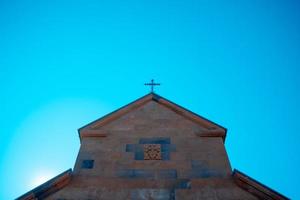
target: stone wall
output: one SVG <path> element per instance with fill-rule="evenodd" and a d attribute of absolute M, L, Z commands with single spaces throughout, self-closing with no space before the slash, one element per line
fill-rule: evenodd
<path fill-rule="evenodd" d="M 257 199 L 235 185 L 231 176 L 232 172 L 225 148 L 221 137 L 198 137 L 209 130 L 185 118 L 155 101 L 151 101 L 103 126 L 95 126 L 94 131 L 105 132 L 107 137 L 82 137 L 80 150 L 75 165 L 71 182 L 67 187 L 52 195 L 48 199 L 163 199 Z"/>

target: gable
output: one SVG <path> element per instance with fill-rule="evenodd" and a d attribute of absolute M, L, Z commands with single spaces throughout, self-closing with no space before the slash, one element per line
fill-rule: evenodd
<path fill-rule="evenodd" d="M 139 113 L 141 118 L 147 118 L 151 119 L 151 115 L 156 117 L 156 119 L 161 118 L 160 123 L 166 122 L 169 118 L 167 117 L 176 118 L 179 120 L 178 122 L 183 119 L 192 122 L 192 124 L 197 125 L 199 130 L 195 130 L 195 134 L 201 137 L 222 137 L 224 142 L 226 135 L 226 128 L 223 127 L 211 121 L 188 110 L 158 95 L 154 93 L 151 93 L 107 115 L 101 118 L 94 121 L 78 130 L 79 132 L 80 138 L 85 137 L 103 137 L 107 136 L 108 132 L 105 127 L 117 120 L 136 111 L 143 111 Z M 131 123 L 138 123 L 132 120 Z M 123 126 L 127 126 L 124 123 Z"/>
<path fill-rule="evenodd" d="M 18 198 L 27 200 L 32 199 L 84 199 L 88 198 L 95 199 L 125 199 L 129 197 L 133 199 L 160 199 L 163 195 L 165 199 L 171 199 L 175 197 L 179 199 L 245 199 L 249 200 L 266 199 L 289 199 L 236 170 L 232 171 L 222 139 L 224 140 L 226 135 L 226 129 L 153 93 L 151 93 L 79 129 L 81 139 L 83 138 L 74 169 L 65 172 Z M 104 137 L 94 139 L 90 137 Z"/>

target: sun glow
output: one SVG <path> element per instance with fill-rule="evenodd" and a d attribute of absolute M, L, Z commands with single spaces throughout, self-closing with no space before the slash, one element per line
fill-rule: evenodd
<path fill-rule="evenodd" d="M 54 177 L 55 176 L 51 173 L 47 172 L 45 172 L 37 174 L 31 182 L 31 186 L 34 187 L 36 187 L 46 182 Z"/>

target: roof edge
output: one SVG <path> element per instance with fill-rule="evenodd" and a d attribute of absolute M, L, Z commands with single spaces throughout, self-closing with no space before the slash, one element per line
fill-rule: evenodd
<path fill-rule="evenodd" d="M 239 171 L 236 169 L 233 170 L 232 176 L 234 180 L 234 181 L 238 186 L 261 199 L 280 200 L 289 200 L 289 198 L 272 189 L 256 180 Z"/>
<path fill-rule="evenodd" d="M 167 107 L 177 113 L 197 123 L 202 123 L 202 125 L 207 126 L 209 126 L 206 124 L 212 124 L 218 128 L 220 130 L 222 130 L 223 134 L 215 135 L 210 136 L 213 137 L 222 137 L 224 142 L 226 137 L 227 132 L 226 128 L 216 123 L 185 108 L 159 95 L 153 92 L 151 92 L 126 105 L 120 108 L 97 119 L 78 129 L 78 133 L 81 141 L 82 136 L 81 134 L 84 129 L 98 122 L 99 124 L 94 127 L 90 128 L 92 129 L 96 127 L 100 127 L 105 124 L 112 120 L 113 120 L 127 113 L 133 109 L 137 108 L 146 103 L 152 100 L 166 107 Z M 214 130 L 210 130 L 210 132 L 214 132 Z"/>
<path fill-rule="evenodd" d="M 96 122 L 115 113 L 128 106 L 135 103 L 136 102 L 146 97 L 152 95 L 150 94 L 154 94 L 152 93 L 153 92 L 149 93 L 129 103 L 109 113 L 101 117 L 96 119 L 97 120 L 94 120 L 91 122 L 79 128 L 78 131 L 79 132 L 83 129 Z"/>
<path fill-rule="evenodd" d="M 35 188 L 15 199 L 18 200 L 28 200 L 43 199 L 48 196 L 56 192 L 64 187 L 70 182 L 72 174 L 72 170 L 71 168 L 63 172 L 55 177 Z"/>
<path fill-rule="evenodd" d="M 159 94 L 152 93 L 156 96 L 162 99 L 163 99 L 171 104 L 172 104 L 177 107 L 188 112 L 193 115 L 204 120 L 205 121 L 206 121 L 224 130 L 225 133 L 223 137 L 223 140 L 224 142 L 227 134 L 227 128 L 224 127 L 204 117 L 192 111 L 177 104 L 165 98 L 158 95 Z"/>

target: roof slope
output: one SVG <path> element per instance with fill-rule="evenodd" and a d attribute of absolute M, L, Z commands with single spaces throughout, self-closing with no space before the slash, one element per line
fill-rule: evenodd
<path fill-rule="evenodd" d="M 266 186 L 250 177 L 243 173 L 235 169 L 234 170 L 232 176 L 235 182 L 238 186 L 256 196 L 260 199 L 275 200 L 287 200 L 290 199 L 272 189 Z"/>
<path fill-rule="evenodd" d="M 43 199 L 52 194 L 56 192 L 64 187 L 70 182 L 72 174 L 72 171 L 73 170 L 69 169 L 64 172 L 37 187 L 21 196 L 15 199 L 18 200 L 28 200 Z"/>
<path fill-rule="evenodd" d="M 150 101 L 154 101 L 167 108 L 182 116 L 187 119 L 192 121 L 207 129 L 206 133 L 198 136 L 205 137 L 222 137 L 224 142 L 226 135 L 227 129 L 199 115 L 168 100 L 152 92 L 120 108 L 115 111 L 104 116 L 84 126 L 78 130 L 81 139 L 83 137 L 105 137 L 107 133 L 103 133 L 94 130 L 98 129 L 112 121 L 115 120 L 131 111 L 132 111 L 144 105 Z"/>

